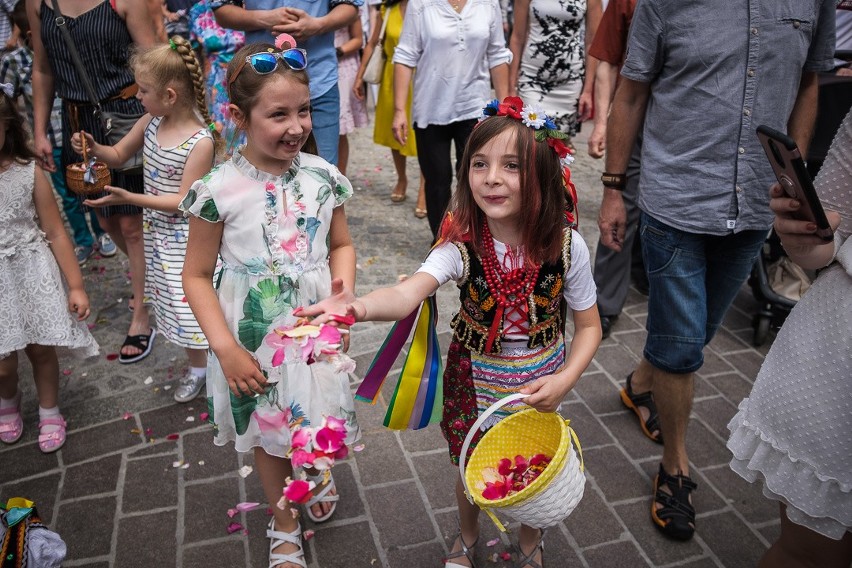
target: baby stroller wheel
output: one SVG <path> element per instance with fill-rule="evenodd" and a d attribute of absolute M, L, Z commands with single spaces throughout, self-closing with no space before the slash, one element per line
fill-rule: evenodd
<path fill-rule="evenodd" d="M 770 314 L 760 313 L 754 316 L 753 323 L 753 327 L 754 331 L 753 336 L 753 345 L 756 347 L 762 346 L 768 338 L 772 319 Z"/>

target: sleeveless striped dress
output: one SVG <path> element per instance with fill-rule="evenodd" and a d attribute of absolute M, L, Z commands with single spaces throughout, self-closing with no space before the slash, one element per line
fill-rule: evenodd
<path fill-rule="evenodd" d="M 126 87 L 134 83 L 134 77 L 128 65 L 130 51 L 133 41 L 125 22 L 107 0 L 100 4 L 74 18 L 66 16 L 66 24 L 99 99 L 104 110 L 140 116 L 145 112 L 137 98 L 122 99 L 114 98 Z M 101 124 L 93 115 L 94 108 L 89 101 L 83 82 L 79 77 L 66 44 L 55 22 L 55 14 L 48 2 L 41 1 L 41 36 L 53 74 L 56 93 L 63 102 L 62 122 L 63 140 L 70 141 L 73 132 L 83 129 L 92 134 L 98 143 L 108 143 Z M 143 193 L 142 175 L 128 175 L 112 170 L 112 184 L 136 193 Z M 118 214 L 141 214 L 141 208 L 131 205 L 100 207 L 100 212 L 106 217 Z M 62 164 L 56 164 L 64 171 L 65 165 L 82 161 L 67 142 L 63 147 Z M 88 197 L 101 197 L 106 193 Z"/>
<path fill-rule="evenodd" d="M 189 223 L 182 213 L 168 213 L 151 209 L 144 209 L 143 234 L 147 273 L 146 280 L 146 295 L 150 297 L 153 303 L 158 332 L 163 335 L 171 342 L 186 348 L 207 349 L 208 344 L 187 302 L 183 291 L 181 278 L 186 251 Z M 175 194 L 179 192 L 187 159 L 197 141 L 212 137 L 206 129 L 201 129 L 181 144 L 169 148 L 163 147 L 158 143 L 157 134 L 162 117 L 154 117 L 148 125 L 144 137 L 144 169 L 145 192 L 152 195 Z"/>

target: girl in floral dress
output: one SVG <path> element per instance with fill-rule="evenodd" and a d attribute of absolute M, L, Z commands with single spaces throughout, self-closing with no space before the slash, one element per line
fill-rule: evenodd
<path fill-rule="evenodd" d="M 256 466 L 268 502 L 277 503 L 293 467 L 288 456 L 295 427 L 316 427 L 329 415 L 345 419 L 347 445 L 359 436 L 347 373 L 321 361 L 310 365 L 296 360 L 273 366 L 274 347 L 265 339 L 276 327 L 294 324 L 293 309 L 315 303 L 330 294 L 332 276 L 352 285 L 355 277 L 355 255 L 342 205 L 354 192 L 348 180 L 333 166 L 320 157 L 300 151 L 312 141 L 306 53 L 296 49 L 268 52 L 272 45 L 253 44 L 238 51 L 230 65 L 227 80 L 235 123 L 246 132 L 246 145 L 193 185 L 180 208 L 190 215 L 190 234 L 183 280 L 187 298 L 213 348 L 208 369 L 207 391 L 217 446 L 233 442 L 238 452 L 253 451 Z M 270 566 L 304 566 L 300 525 L 288 510 L 272 507 Z M 333 514 L 336 498 L 333 480 L 323 485 L 316 475 L 316 498 L 306 506 L 313 521 L 325 521 Z M 221 275 L 213 281 L 218 254 L 222 260 Z"/>

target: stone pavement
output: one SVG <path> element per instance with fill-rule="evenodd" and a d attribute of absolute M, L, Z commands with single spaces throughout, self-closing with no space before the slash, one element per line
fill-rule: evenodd
<path fill-rule="evenodd" d="M 67 567 L 266 567 L 265 507 L 229 518 L 225 512 L 241 501 L 264 501 L 256 471 L 243 478 L 239 468 L 252 464 L 252 456 L 212 445 L 211 428 L 198 418 L 205 409 L 203 398 L 183 406 L 172 402 L 173 389 L 186 363 L 182 352 L 159 338 L 150 358 L 124 367 L 106 356 L 117 351 L 130 320 L 124 299 L 129 294 L 126 259 L 119 255 L 112 259 L 91 260 L 84 271 L 93 305 L 93 332 L 103 348 L 101 356 L 87 361 L 62 357 L 61 407 L 69 425 L 68 442 L 58 454 L 42 455 L 37 448 L 37 405 L 29 365 L 21 358 L 21 385 L 24 392 L 25 434 L 17 444 L 0 448 L 0 502 L 17 495 L 35 500 L 46 523 L 61 534 L 68 546 Z M 667 541 L 653 528 L 649 518 L 651 485 L 661 450 L 641 434 L 633 414 L 620 405 L 618 387 L 641 356 L 646 310 L 644 297 L 632 290 L 624 313 L 563 408 L 582 441 L 588 478 L 584 500 L 568 520 L 546 534 L 546 561 L 550 567 L 751 567 L 779 531 L 777 507 L 727 468 L 726 424 L 749 391 L 767 348 L 751 348 L 750 316 L 756 304 L 745 287 L 715 340 L 706 348 L 706 362 L 696 380 L 694 412 L 688 435 L 694 476 L 700 487 L 694 498 L 699 513 L 697 538 L 685 544 Z M 380 425 L 392 385 L 388 385 L 376 407 L 357 403 L 364 448 L 333 469 L 342 499 L 333 521 L 318 527 L 304 519 L 303 524 L 317 533 L 306 545 L 310 567 L 437 567 L 457 529 L 452 487 L 456 479 L 437 425 L 417 432 L 389 432 Z M 353 135 L 350 175 L 357 192 L 346 208 L 358 255 L 358 288 L 363 292 L 413 272 L 427 251 L 430 236 L 427 223 L 413 216 L 418 168 L 409 160 L 410 184 L 408 201 L 393 206 L 388 198 L 394 178 L 390 152 L 371 143 L 372 126 Z M 593 250 L 600 190 L 597 178 L 602 164 L 588 158 L 581 138 L 574 173 L 581 198 L 581 232 Z M 367 324 L 353 328 L 351 352 L 363 372 L 386 334 L 390 324 Z M 453 285 L 439 291 L 441 344 L 448 345 L 448 324 L 456 299 Z M 484 546 L 497 532 L 483 515 L 479 566 L 504 566 L 490 558 L 503 546 Z M 231 522 L 239 522 L 246 531 L 227 532 Z"/>

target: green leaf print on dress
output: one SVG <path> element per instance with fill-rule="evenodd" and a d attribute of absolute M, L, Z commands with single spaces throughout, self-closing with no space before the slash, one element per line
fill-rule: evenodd
<path fill-rule="evenodd" d="M 208 200 L 203 204 L 199 214 L 199 217 L 207 221 L 212 222 L 217 222 L 219 219 L 219 213 L 217 208 L 213 200 Z"/>
<path fill-rule="evenodd" d="M 256 287 L 250 289 L 244 302 L 243 308 L 244 318 L 238 323 L 238 337 L 241 344 L 250 352 L 254 352 L 262 345 L 264 337 L 268 334 L 270 326 L 274 320 L 284 313 L 291 311 L 294 307 L 294 288 L 293 283 L 289 278 L 282 277 L 278 278 L 269 278 L 259 281 Z M 276 282 L 280 280 L 281 286 Z"/>

